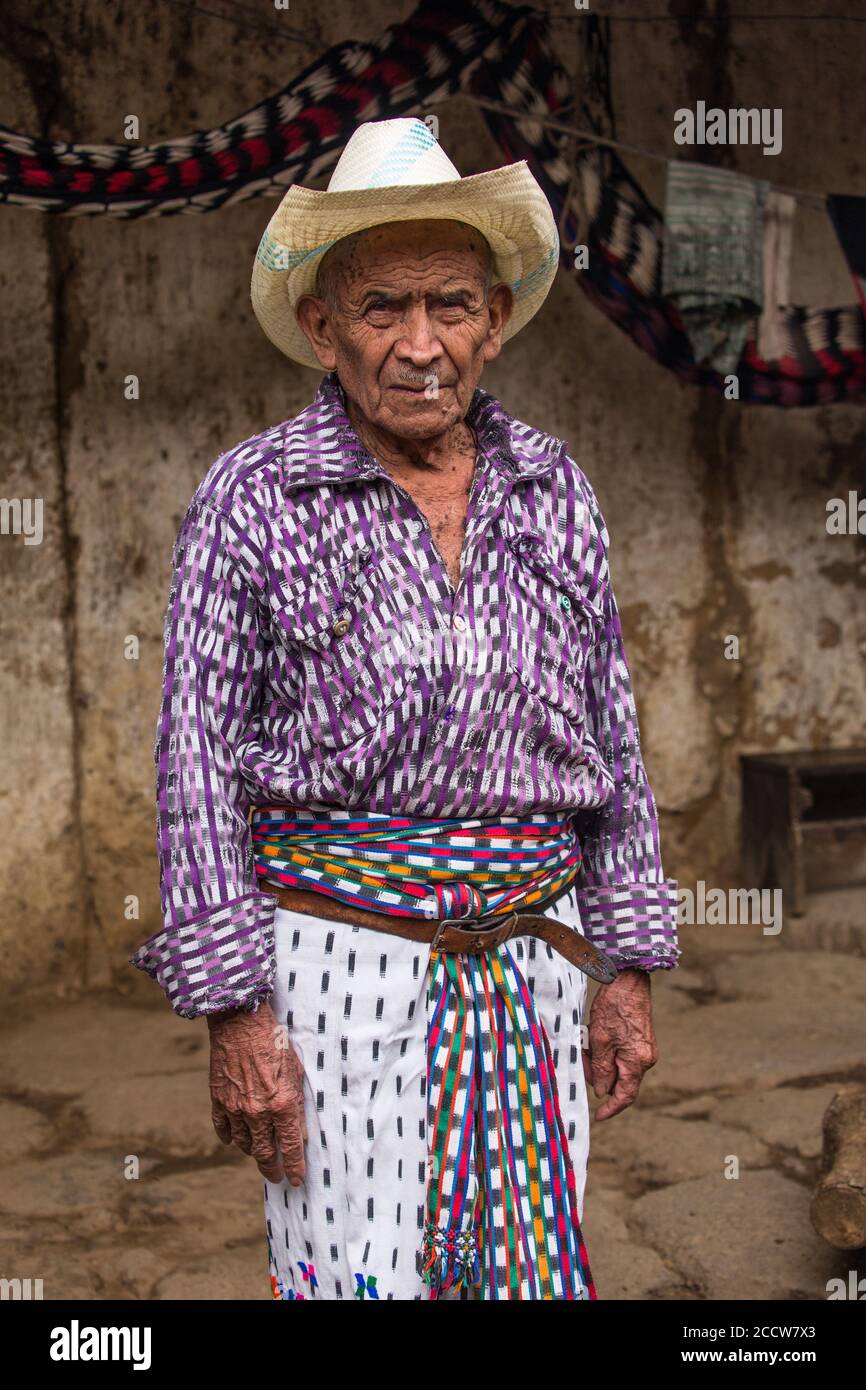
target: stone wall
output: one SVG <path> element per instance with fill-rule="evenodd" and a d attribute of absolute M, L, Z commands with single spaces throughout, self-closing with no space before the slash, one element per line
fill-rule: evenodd
<path fill-rule="evenodd" d="M 3 987 L 65 990 L 136 978 L 124 963 L 129 950 L 158 926 L 152 750 L 161 677 L 162 627 L 174 535 L 193 490 L 217 454 L 260 428 L 291 416 L 311 398 L 317 376 L 282 359 L 260 331 L 247 302 L 251 259 L 274 202 L 256 199 L 211 214 L 125 223 L 99 218 L 71 220 L 0 206 L 0 292 L 2 296 L 2 495 L 42 497 L 46 531 L 39 547 L 1 536 L 3 665 L 3 909 L 0 924 Z M 611 563 L 640 710 L 645 757 L 662 814 L 665 869 L 671 876 L 723 884 L 737 871 L 740 752 L 863 742 L 866 565 L 862 539 L 825 534 L 825 501 L 858 486 L 866 418 L 856 406 L 788 411 L 743 406 L 678 384 L 589 304 L 562 270 L 543 311 L 491 367 L 485 381 L 514 414 L 569 440 L 598 493 L 612 536 Z M 0 2 L 2 121 L 27 133 L 111 144 L 122 139 L 124 117 L 137 114 L 143 143 L 211 126 L 252 106 L 338 40 L 377 35 L 413 4 L 293 2 L 287 14 L 258 3 L 269 24 L 285 23 L 286 41 L 155 0 L 109 6 L 86 0 L 38 10 L 21 0 Z M 619 138 L 673 155 L 673 110 L 696 102 L 783 107 L 785 147 L 775 159 L 743 148 L 726 152 L 729 167 L 803 188 L 855 192 L 864 180 L 858 153 L 866 99 L 853 26 L 689 22 L 613 25 L 613 99 Z M 854 289 L 824 211 L 801 204 L 796 221 L 792 298 L 799 303 L 850 304 Z M 477 110 L 459 99 L 439 111 L 442 142 L 466 174 L 501 162 Z M 561 60 L 580 73 L 579 16 L 551 3 Z M 663 202 L 664 165 L 636 156 L 625 160 L 658 206 Z M 724 660 L 724 635 L 739 636 L 741 660 Z M 123 397 L 128 374 L 140 378 L 140 400 Z M 607 10 L 631 15 L 638 7 L 630 0 Z M 129 918 L 128 898 L 138 898 L 141 916 Z"/>

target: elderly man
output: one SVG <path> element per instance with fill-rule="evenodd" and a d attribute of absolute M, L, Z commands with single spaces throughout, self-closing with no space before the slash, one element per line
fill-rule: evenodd
<path fill-rule="evenodd" d="M 422 121 L 398 120 L 364 124 L 347 144 L 325 193 L 293 186 L 269 223 L 253 271 L 253 308 L 272 341 L 293 359 L 327 372 L 309 408 L 223 454 L 198 488 L 178 536 L 167 619 L 164 697 L 157 746 L 163 928 L 132 959 L 160 982 L 178 1013 L 209 1020 L 213 1119 L 219 1137 L 252 1156 L 263 1174 L 272 1290 L 278 1299 L 595 1299 L 580 1227 L 589 1133 L 585 1077 L 605 1099 L 595 1113 L 602 1120 L 630 1105 L 657 1055 L 651 1019 L 650 971 L 676 966 L 676 885 L 662 876 L 655 805 L 646 777 L 606 553 L 607 535 L 591 486 L 561 441 L 519 422 L 478 385 L 484 367 L 541 306 L 557 269 L 557 230 L 543 194 L 523 163 L 462 179 Z M 587 973 L 602 982 L 582 1037 Z"/>

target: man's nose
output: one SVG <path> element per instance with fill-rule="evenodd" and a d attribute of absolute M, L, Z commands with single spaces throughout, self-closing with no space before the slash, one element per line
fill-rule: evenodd
<path fill-rule="evenodd" d="M 394 351 L 397 357 L 420 367 L 426 366 L 441 356 L 443 350 L 434 325 L 425 306 L 412 306 L 405 315 L 401 324 L 402 332 L 394 346 Z"/>

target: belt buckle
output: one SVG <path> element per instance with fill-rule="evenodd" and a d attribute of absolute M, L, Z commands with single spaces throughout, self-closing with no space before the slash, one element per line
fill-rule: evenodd
<path fill-rule="evenodd" d="M 477 924 L 481 919 L 476 917 L 472 918 L 462 918 L 440 919 L 435 933 L 431 943 L 431 950 L 437 950 L 440 940 L 446 928 L 453 927 L 463 930 L 473 930 Z"/>
<path fill-rule="evenodd" d="M 481 932 L 495 930 L 506 923 L 510 924 L 516 922 L 518 918 L 518 913 L 512 910 L 509 914 L 486 914 L 486 919 L 489 925 L 485 925 L 485 916 L 470 918 L 441 919 L 438 925 L 431 944 L 431 950 L 438 949 L 440 939 L 446 927 L 450 926 L 463 930 Z M 510 939 L 511 934 L 504 939 Z"/>
<path fill-rule="evenodd" d="M 446 927 L 452 924 L 450 919 L 441 919 L 438 924 L 432 940 L 430 944 L 431 951 L 438 950 L 440 938 L 443 934 Z"/>

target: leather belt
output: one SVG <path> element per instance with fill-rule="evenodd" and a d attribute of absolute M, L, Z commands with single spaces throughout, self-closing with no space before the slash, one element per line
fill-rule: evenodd
<path fill-rule="evenodd" d="M 386 933 L 431 945 L 431 949 L 448 953 L 476 955 L 492 950 L 517 936 L 533 936 L 549 945 L 580 971 L 603 984 L 609 984 L 617 976 L 617 970 L 608 956 L 574 929 L 553 918 L 537 913 L 514 913 L 486 918 L 498 924 L 488 928 L 477 926 L 484 918 L 462 919 L 435 919 L 423 921 L 412 917 L 384 914 L 350 905 L 323 893 L 273 884 L 265 879 L 259 879 L 259 891 L 275 898 L 280 906 L 289 910 Z"/>

